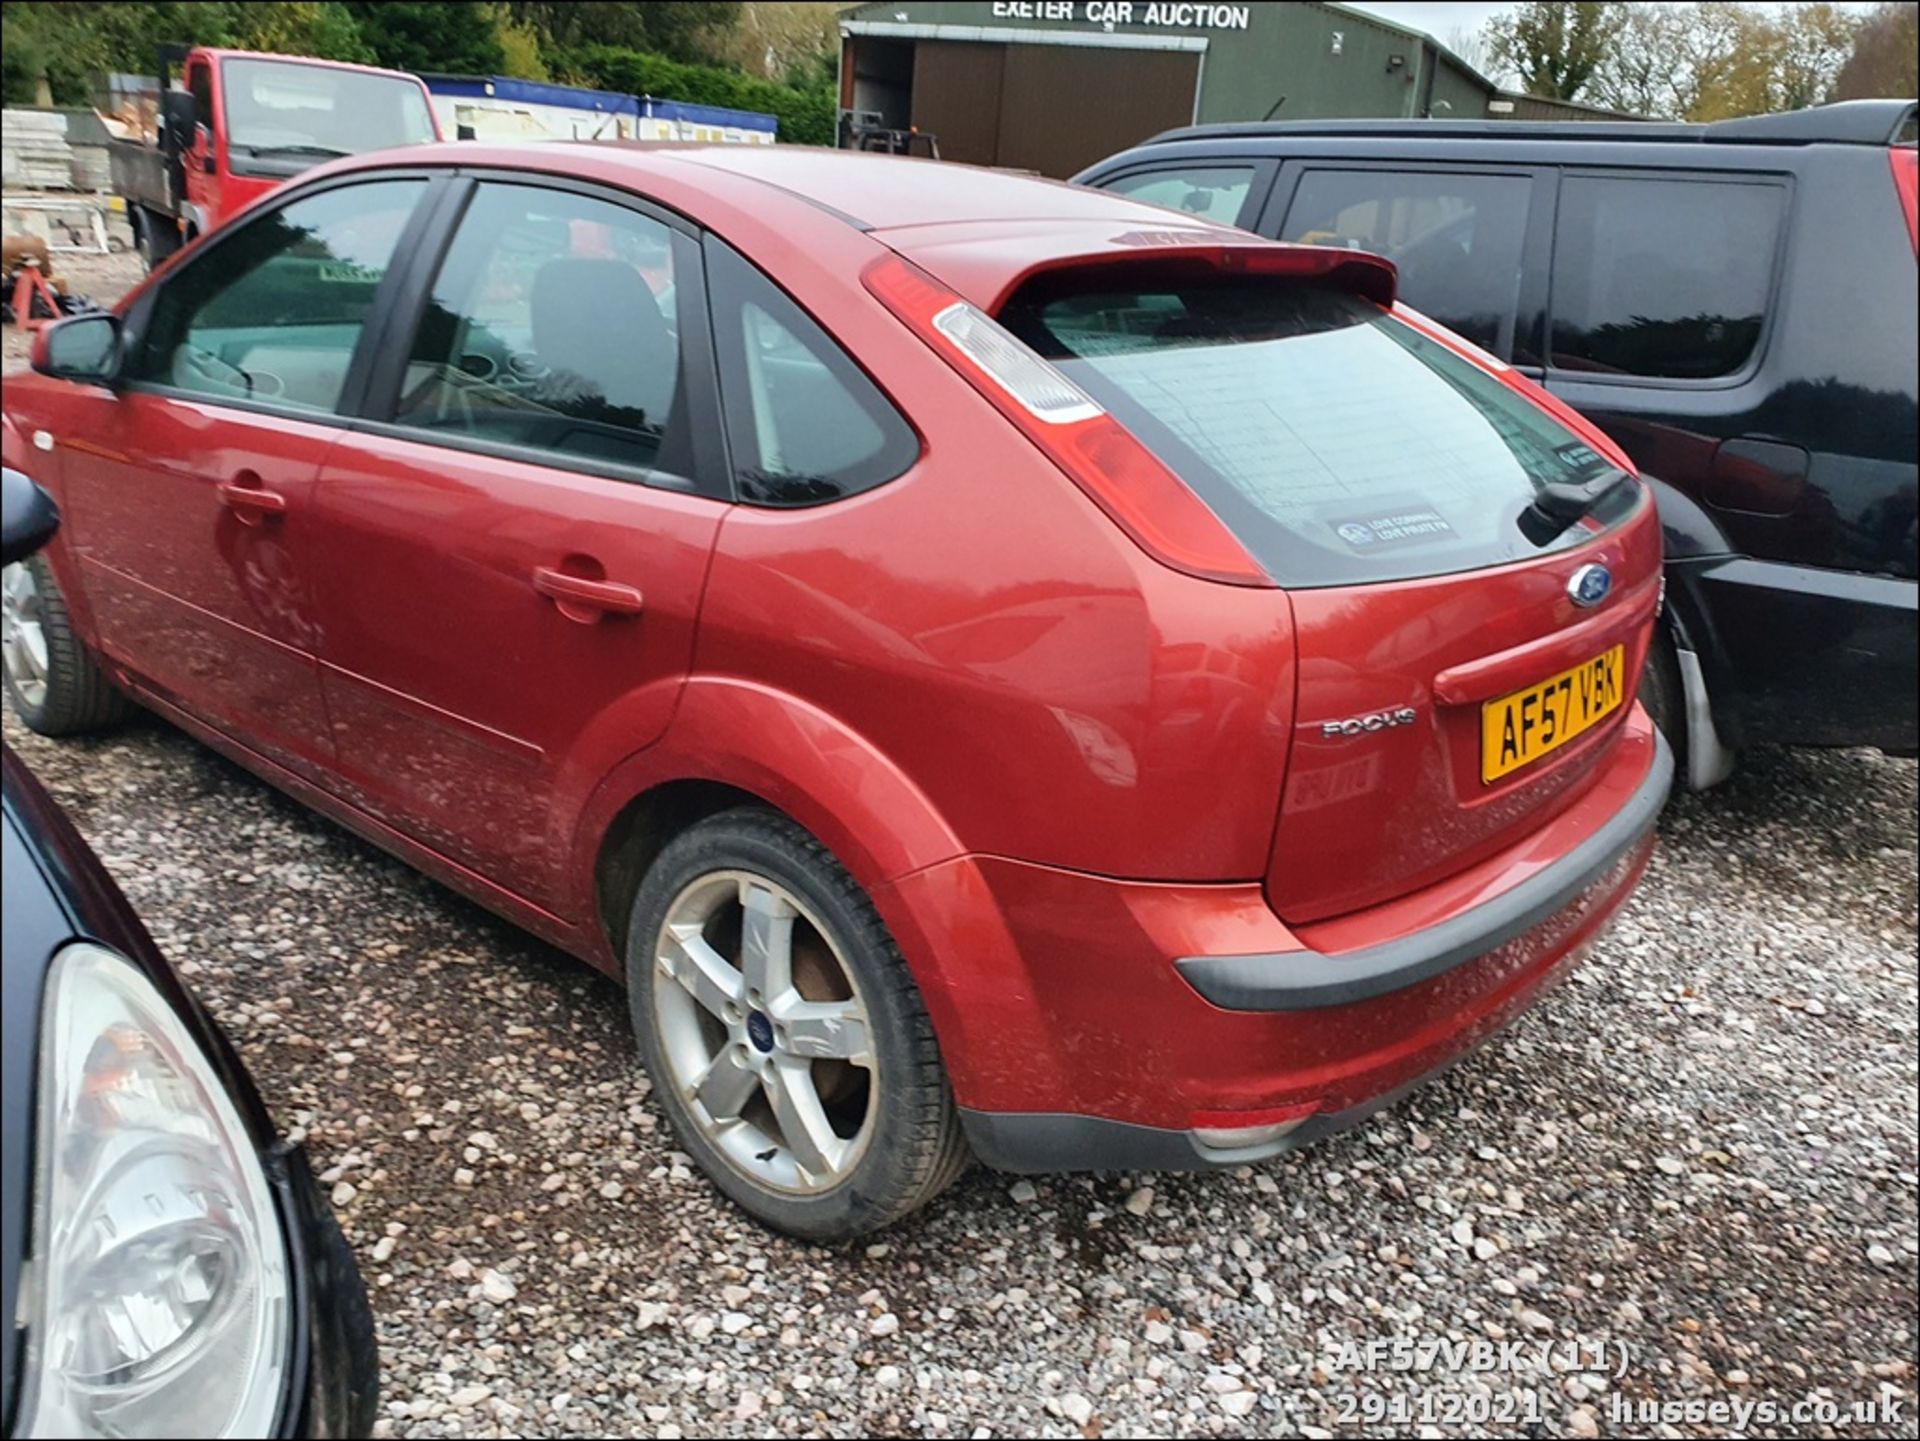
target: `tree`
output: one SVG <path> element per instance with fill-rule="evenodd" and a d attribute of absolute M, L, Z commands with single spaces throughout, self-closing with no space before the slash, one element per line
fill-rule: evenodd
<path fill-rule="evenodd" d="M 1765 113 L 1774 108 L 1774 77 L 1780 61 L 1781 36 L 1775 22 L 1764 12 L 1735 0 L 1708 0 L 1686 8 L 1688 21 L 1680 36 L 1683 77 L 1679 95 L 1681 116 L 1689 121 L 1706 122 L 1744 115 Z"/>
<path fill-rule="evenodd" d="M 1889 0 L 1867 16 L 1855 34 L 1850 52 L 1839 70 L 1830 94 L 1832 100 L 1881 97 L 1912 98 L 1920 91 L 1920 4 Z"/>
<path fill-rule="evenodd" d="M 1630 114 L 1654 117 L 1678 117 L 1685 112 L 1683 93 L 1690 79 L 1685 58 L 1688 7 L 1673 4 L 1637 3 L 1628 6 L 1625 20 L 1612 53 L 1591 75 L 1585 96 L 1589 102 Z"/>
<path fill-rule="evenodd" d="M 551 77 L 543 55 L 539 36 L 532 26 L 512 20 L 503 10 L 496 21 L 496 37 L 504 54 L 499 74 L 513 78 L 547 82 Z"/>
<path fill-rule="evenodd" d="M 623 0 L 507 0 L 507 11 L 515 22 L 530 25 L 548 47 L 562 49 L 601 45 L 658 53 L 683 63 L 714 60 L 727 35 L 739 21 L 741 7 L 737 0 L 646 0 L 646 4 Z"/>
<path fill-rule="evenodd" d="M 1821 103 L 1831 96 L 1839 72 L 1850 54 L 1862 22 L 1860 17 L 1824 0 L 1815 0 L 1786 9 L 1776 23 L 1779 33 L 1773 101 L 1776 109 L 1799 109 Z"/>
<path fill-rule="evenodd" d="M 35 103 L 38 87 L 44 80 L 56 104 L 91 104 L 102 71 L 150 72 L 155 68 L 157 44 L 218 45 L 364 62 L 374 58 L 349 7 L 338 0 L 59 0 L 10 0 L 0 12 L 3 31 L 5 97 L 8 103 Z"/>
<path fill-rule="evenodd" d="M 749 0 L 740 6 L 738 23 L 721 39 L 715 57 L 754 75 L 785 82 L 830 80 L 839 51 L 837 7 L 796 0 Z"/>
<path fill-rule="evenodd" d="M 247 48 L 371 64 L 377 59 L 374 49 L 366 42 L 354 17 L 339 0 L 275 0 L 247 6 L 245 41 Z"/>
<path fill-rule="evenodd" d="M 1619 0 L 1535 0 L 1489 22 L 1489 50 L 1497 62 L 1517 72 L 1528 94 L 1572 101 L 1611 54 L 1626 20 L 1627 6 Z"/>
<path fill-rule="evenodd" d="M 1694 4 L 1630 4 L 1612 52 L 1591 76 L 1585 98 L 1633 114 L 1701 121 L 1800 108 L 1837 97 L 1837 77 L 1849 55 L 1860 53 L 1861 18 L 1825 0 L 1771 8 L 1720 0 Z"/>
<path fill-rule="evenodd" d="M 506 60 L 495 26 L 496 14 L 492 5 L 472 3 L 444 3 L 440 0 L 349 0 L 347 7 L 380 65 L 404 70 L 472 74 L 499 74 Z"/>
<path fill-rule="evenodd" d="M 1506 83 L 1514 77 L 1509 73 L 1502 73 L 1502 62 L 1494 55 L 1490 37 L 1486 29 L 1455 25 L 1443 37 L 1443 44 L 1470 67 L 1498 83 Z"/>

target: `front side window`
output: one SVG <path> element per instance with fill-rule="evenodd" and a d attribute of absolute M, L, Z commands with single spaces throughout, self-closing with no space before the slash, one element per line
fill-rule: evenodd
<path fill-rule="evenodd" d="M 1563 370 L 1643 377 L 1709 379 L 1733 375 L 1747 364 L 1759 341 L 1768 301 L 1785 192 L 1778 185 L 1661 178 L 1572 175 L 1563 182 L 1557 223 L 1552 283 L 1552 364 Z"/>
<path fill-rule="evenodd" d="M 1284 240 L 1366 250 L 1394 261 L 1399 273 L 1399 293 L 1407 304 L 1486 349 L 1499 351 L 1517 299 L 1532 184 L 1526 176 L 1358 170 L 1311 170 L 1300 179 L 1280 237 Z"/>
<path fill-rule="evenodd" d="M 163 282 L 128 372 L 129 377 L 216 399 L 254 400 L 319 412 L 331 412 L 339 401 L 354 350 L 404 229 L 426 182 L 409 178 L 343 186 L 305 197 L 245 223 Z"/>
<path fill-rule="evenodd" d="M 1431 576 L 1515 562 L 1578 543 L 1623 516 L 1635 501 L 1635 487 L 1617 484 L 1589 517 L 1541 541 L 1520 521 L 1547 484 L 1600 482 L 1616 469 L 1582 440 L 1504 383 L 1365 300 L 1322 287 L 1264 277 L 1149 278 L 1125 287 L 1101 272 L 1066 272 L 1031 282 L 1001 313 L 1003 323 L 1066 374 L 1159 457 L 1221 519 L 1276 582 L 1291 586 L 1347 585 Z"/>
<path fill-rule="evenodd" d="M 920 446 L 912 430 L 847 354 L 776 285 L 727 246 L 711 240 L 705 250 L 724 403 L 738 494 L 743 501 L 772 506 L 805 506 L 857 493 L 897 477 L 917 460 Z"/>
<path fill-rule="evenodd" d="M 675 300 L 677 273 L 673 232 L 661 221 L 610 201 L 528 185 L 492 183 L 481 185 L 458 225 L 412 346 L 394 422 L 439 433 L 536 449 L 574 460 L 688 475 L 688 428 L 681 399 L 681 357 Z"/>
<path fill-rule="evenodd" d="M 1228 224 L 1238 224 L 1256 173 L 1252 166 L 1192 166 L 1127 174 L 1103 184 L 1103 188 L 1139 201 L 1160 205 Z"/>
<path fill-rule="evenodd" d="M 259 59 L 229 59 L 221 65 L 230 164 L 237 173 L 285 174 L 285 162 L 306 163 L 389 147 L 433 141 L 436 135 L 426 96 L 418 82 L 406 78 L 325 66 Z M 211 124 L 210 111 L 203 111 L 201 121 Z"/>

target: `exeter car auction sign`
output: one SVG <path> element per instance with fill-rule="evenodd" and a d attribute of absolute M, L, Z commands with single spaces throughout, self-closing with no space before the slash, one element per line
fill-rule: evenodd
<path fill-rule="evenodd" d="M 1162 0 L 1139 4 L 1124 0 L 1016 0 L 994 0 L 993 18 L 1033 21 L 1074 21 L 1101 26 L 1136 25 L 1186 29 L 1198 28 L 1244 30 L 1249 28 L 1250 6 L 1244 5 L 1191 3 L 1166 3 Z"/>

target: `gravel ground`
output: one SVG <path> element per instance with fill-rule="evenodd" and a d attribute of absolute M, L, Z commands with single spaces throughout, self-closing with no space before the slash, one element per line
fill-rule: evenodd
<path fill-rule="evenodd" d="M 1899 1414 L 1845 1427 L 1753 1418 L 1743 1435 L 1915 1435 L 1917 1107 L 1915 764 L 1864 753 L 1757 752 L 1725 788 L 1674 802 L 1649 879 L 1583 971 L 1505 1037 L 1359 1131 L 1271 1166 L 1207 1176 L 1119 1176 L 1018 1182 L 975 1170 L 928 1213 L 871 1245 L 828 1250 L 779 1240 L 742 1220 L 691 1170 L 646 1094 L 615 985 L 446 892 L 152 719 L 102 741 L 50 744 L 6 715 L 5 735 L 68 807 L 155 934 L 234 1036 L 286 1128 L 307 1140 L 367 1276 L 381 1330 L 386 1436 L 805 1435 L 1723 1435 L 1730 1422 L 1618 1419 L 1622 1402 L 1900 1402 Z M 1365 1353 L 1399 1336 L 1423 1343 L 1525 1342 L 1477 1367 Z M 76 289 L 106 303 L 139 276 L 137 257 L 61 257 Z M 26 337 L 6 331 L 8 368 L 25 360 Z"/>
<path fill-rule="evenodd" d="M 1754 1421 L 1745 1434 L 1914 1435 L 1916 1292 L 1916 765 L 1866 753 L 1759 752 L 1724 789 L 1674 803 L 1650 878 L 1585 969 L 1507 1036 L 1359 1131 L 1268 1167 L 1210 1175 L 1014 1180 L 975 1170 L 927 1214 L 869 1246 L 813 1248 L 770 1236 L 731 1211 L 689 1167 L 646 1094 L 616 986 L 439 888 L 152 719 L 102 741 L 50 744 L 6 718 L 6 736 L 51 787 L 240 1046 L 283 1122 L 310 1144 L 372 1288 L 384 1364 L 385 1436 L 1413 1434 L 1424 1416 L 1369 1407 L 1514 1406 L 1495 1434 L 1726 1435 L 1730 1425 L 1620 1422 L 1609 1407 L 1627 1401 L 1901 1401 L 1899 1417 L 1841 1429 Z M 1360 1370 L 1345 1343 L 1524 1340 L 1489 1369 Z M 1544 1338 L 1607 1348 L 1608 1377 L 1594 1355 L 1540 1355 Z"/>

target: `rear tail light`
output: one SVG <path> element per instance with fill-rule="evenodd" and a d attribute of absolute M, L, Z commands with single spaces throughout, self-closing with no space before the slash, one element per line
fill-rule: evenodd
<path fill-rule="evenodd" d="M 1920 203 L 1920 150 L 1913 146 L 1891 148 L 1889 155 L 1895 187 L 1899 198 L 1910 237 L 1916 251 L 1920 253 L 1920 217 L 1917 213 L 1917 207 Z"/>
<path fill-rule="evenodd" d="M 869 266 L 862 277 L 867 289 L 968 380 L 1149 554 L 1167 566 L 1198 578 L 1246 586 L 1272 587 L 1273 583 L 1215 514 L 1138 440 L 1065 375 L 987 315 L 899 256 L 886 256 Z"/>
<path fill-rule="evenodd" d="M 1037 419 L 1056 425 L 1095 418 L 1102 409 L 1072 382 L 975 307 L 957 301 L 933 317 L 932 325 Z"/>

